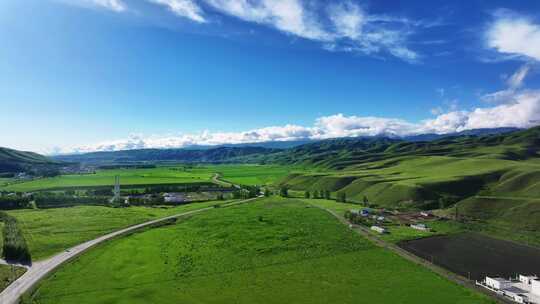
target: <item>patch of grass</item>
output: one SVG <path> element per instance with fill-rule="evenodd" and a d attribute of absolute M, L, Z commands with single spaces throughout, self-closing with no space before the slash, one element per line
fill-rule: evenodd
<path fill-rule="evenodd" d="M 192 217 L 175 225 L 149 230 L 105 243 L 67 264 L 39 285 L 33 295 L 34 303 L 79 303 L 83 304 L 98 303 L 326 303 L 421 303 L 462 304 L 494 303 L 490 299 L 457 285 L 370 242 L 349 230 L 328 213 L 297 200 L 272 197 L 249 204 L 228 208 L 220 208 Z"/>
<path fill-rule="evenodd" d="M 11 266 L 7 265 L 0 265 L 0 291 L 2 291 L 3 290 L 19 277 L 25 273 L 26 269 L 22 267 Z"/>
<path fill-rule="evenodd" d="M 51 189 L 56 189 L 80 187 L 105 186 L 114 186 L 114 176 L 120 176 L 120 181 L 122 185 L 140 185 L 142 186 L 156 184 L 181 184 L 192 183 L 211 182 L 212 173 L 208 172 L 188 169 L 184 170 L 184 167 L 155 167 L 157 168 L 139 169 L 121 169 L 99 170 L 94 174 L 74 175 L 64 175 L 56 177 L 38 179 L 26 182 L 17 183 L 0 188 L 0 190 L 13 191 L 31 191 Z"/>
<path fill-rule="evenodd" d="M 203 172 L 220 173 L 222 179 L 233 183 L 245 185 L 270 185 L 283 178 L 293 170 L 300 170 L 289 166 L 269 165 L 213 165 L 211 166 L 200 166 L 195 169 L 199 172 Z"/>
<path fill-rule="evenodd" d="M 153 219 L 215 205 L 215 202 L 194 203 L 175 207 L 141 207 L 115 208 L 96 206 L 82 206 L 63 208 L 26 210 L 16 210 L 7 212 L 12 216 L 16 218 L 26 240 L 33 259 L 38 260 L 47 257 L 78 244 L 116 230 Z"/>

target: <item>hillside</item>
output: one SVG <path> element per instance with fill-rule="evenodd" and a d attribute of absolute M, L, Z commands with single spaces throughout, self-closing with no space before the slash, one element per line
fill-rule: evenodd
<path fill-rule="evenodd" d="M 247 146 L 249 147 L 221 147 L 210 149 L 145 149 L 105 152 L 96 152 L 83 154 L 65 155 L 55 156 L 54 159 L 61 161 L 91 164 L 119 164 L 149 162 L 175 162 L 198 163 L 216 163 L 241 162 L 242 157 L 254 155 L 265 155 L 278 152 L 280 149 Z"/>
<path fill-rule="evenodd" d="M 284 163 L 307 164 L 324 169 L 326 173 L 292 174 L 281 181 L 281 185 L 285 185 L 294 190 L 329 190 L 333 192 L 344 192 L 350 200 L 360 202 L 366 197 L 372 203 L 384 207 L 409 209 L 414 208 L 424 209 L 449 208 L 457 204 L 464 216 L 505 224 L 510 224 L 525 215 L 532 216 L 526 221 L 521 221 L 521 228 L 540 229 L 540 213 L 540 157 L 538 153 L 540 146 L 540 127 L 504 134 L 484 136 L 463 136 L 446 138 L 430 142 L 408 142 L 385 139 L 362 139 L 330 140 L 302 146 L 267 157 L 266 161 Z"/>
<path fill-rule="evenodd" d="M 31 152 L 20 151 L 12 149 L 0 147 L 0 173 L 4 174 L 9 173 L 23 172 L 28 172 L 30 171 L 56 167 L 59 163 L 51 159 L 39 154 Z"/>

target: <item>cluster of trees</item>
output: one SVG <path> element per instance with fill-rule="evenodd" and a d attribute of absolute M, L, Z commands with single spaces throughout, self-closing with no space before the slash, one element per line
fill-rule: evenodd
<path fill-rule="evenodd" d="M 30 203 L 31 199 L 30 197 L 24 197 L 20 195 L 0 195 L 0 209 L 3 210 L 19 209 L 24 208 L 28 208 Z"/>
<path fill-rule="evenodd" d="M 341 192 L 337 193 L 336 201 L 339 202 L 345 203 L 347 202 L 346 193 L 344 192 Z"/>
<path fill-rule="evenodd" d="M 327 199 L 327 200 L 331 199 L 331 192 L 328 190 L 319 190 L 321 191 L 316 190 L 311 192 L 309 191 L 305 191 L 304 196 L 305 198 L 322 199 Z"/>
<path fill-rule="evenodd" d="M 289 196 L 288 189 L 289 191 L 288 187 L 284 186 L 280 188 L 280 196 L 284 197 L 288 197 Z"/>
<path fill-rule="evenodd" d="M 23 236 L 22 232 L 18 225 L 16 218 L 13 217 L 4 212 L 0 212 L 0 221 L 4 222 L 3 235 L 3 256 L 5 260 L 17 262 L 25 264 L 29 264 L 31 261 L 31 256 L 26 241 Z"/>
<path fill-rule="evenodd" d="M 75 196 L 71 194 L 57 193 L 50 193 L 46 192 L 44 193 L 39 193 L 34 195 L 33 198 L 36 204 L 40 208 L 48 208 L 65 206 L 86 205 L 107 205 L 109 202 L 109 196 L 101 196 L 97 195 L 87 196 Z"/>
<path fill-rule="evenodd" d="M 256 186 L 242 186 L 242 188 L 235 191 L 233 191 L 233 199 L 244 199 L 257 197 L 260 193 L 260 187 Z"/>

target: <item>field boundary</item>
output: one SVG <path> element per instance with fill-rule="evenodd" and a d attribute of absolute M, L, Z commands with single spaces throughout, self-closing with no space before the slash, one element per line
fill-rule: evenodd
<path fill-rule="evenodd" d="M 513 302 L 496 294 L 491 293 L 484 289 L 476 286 L 475 282 L 438 266 L 407 251 L 394 244 L 385 241 L 372 234 L 367 228 L 360 225 L 352 224 L 335 212 L 329 209 L 310 203 L 307 204 L 325 211 L 329 213 L 339 220 L 338 221 L 347 226 L 353 231 L 368 239 L 377 246 L 390 250 L 403 258 L 412 262 L 418 265 L 421 265 L 443 277 L 466 288 L 474 290 L 488 296 L 501 304 L 513 304 Z"/>
<path fill-rule="evenodd" d="M 156 224 L 164 223 L 172 219 L 178 219 L 178 218 L 208 211 L 214 209 L 214 207 L 206 207 L 199 209 L 185 212 L 138 224 L 101 236 L 97 238 L 72 247 L 45 260 L 36 262 L 20 277 L 3 290 L 0 294 L 0 303 L 5 304 L 16 304 L 22 295 L 31 290 L 41 280 L 57 269 L 58 267 L 62 265 L 99 244 L 109 240 L 135 232 L 141 229 L 151 227 Z M 234 202 L 222 205 L 221 207 L 227 207 L 247 203 L 258 199 L 258 197 Z"/>

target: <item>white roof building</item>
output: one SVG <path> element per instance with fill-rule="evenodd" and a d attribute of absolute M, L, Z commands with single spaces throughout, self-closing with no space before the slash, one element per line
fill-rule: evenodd
<path fill-rule="evenodd" d="M 531 293 L 540 297 L 540 280 L 537 278 L 531 280 Z"/>
<path fill-rule="evenodd" d="M 525 284 L 530 285 L 532 284 L 532 280 L 538 279 L 538 277 L 534 275 L 522 275 L 520 274 L 518 278 L 520 282 L 524 283 Z"/>
<path fill-rule="evenodd" d="M 511 281 L 503 278 L 497 277 L 491 278 L 493 277 L 486 277 L 485 282 L 487 286 L 492 288 L 496 290 L 501 290 L 507 288 L 511 286 Z"/>
<path fill-rule="evenodd" d="M 410 227 L 417 230 L 425 231 L 429 231 L 431 229 L 429 228 L 424 224 L 419 223 L 417 224 L 411 224 Z"/>
<path fill-rule="evenodd" d="M 385 228 L 377 226 L 371 226 L 371 228 L 370 229 L 375 231 L 381 234 L 385 233 L 388 231 Z"/>

